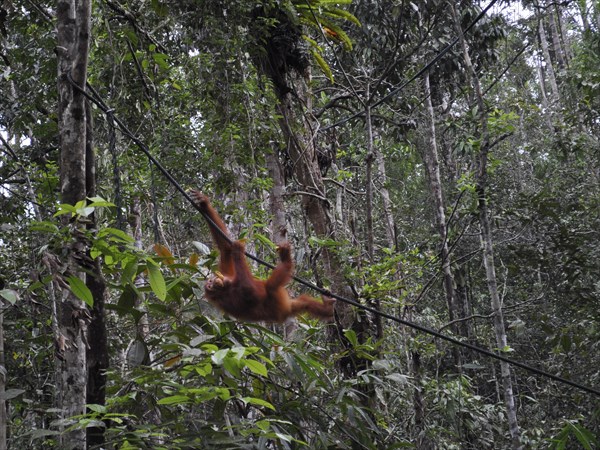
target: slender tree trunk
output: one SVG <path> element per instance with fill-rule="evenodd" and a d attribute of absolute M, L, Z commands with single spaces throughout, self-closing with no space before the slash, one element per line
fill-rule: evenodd
<path fill-rule="evenodd" d="M 564 53 L 567 66 L 569 65 L 573 58 L 573 49 L 565 24 L 565 15 L 562 6 L 555 2 L 556 14 L 556 21 L 559 33 L 561 37 L 562 46 L 564 50 Z"/>
<path fill-rule="evenodd" d="M 284 177 L 278 156 L 276 145 L 273 145 L 273 151 L 266 155 L 266 165 L 270 176 L 273 181 L 273 185 L 269 197 L 269 208 L 273 217 L 272 226 L 272 239 L 278 245 L 287 240 L 288 231 L 285 210 L 284 192 L 285 188 L 284 181 Z M 296 318 L 289 318 L 284 325 L 284 335 L 288 339 L 298 327 Z"/>
<path fill-rule="evenodd" d="M 537 57 L 537 62 L 538 64 L 537 69 L 539 81 L 540 88 L 540 92 L 542 104 L 544 110 L 543 115 L 547 126 L 549 131 L 553 132 L 554 130 L 552 118 L 552 113 L 549 104 L 546 87 L 546 82 L 543 68 L 541 59 Z"/>
<path fill-rule="evenodd" d="M 285 214 L 284 190 L 285 190 L 283 173 L 277 153 L 277 149 L 274 145 L 273 151 L 266 155 L 266 163 L 269 175 L 273 181 L 273 187 L 270 193 L 269 200 L 269 205 L 273 218 L 272 229 L 273 239 L 276 244 L 284 242 L 287 238 L 287 222 Z"/>
<path fill-rule="evenodd" d="M 371 263 L 373 262 L 374 254 L 373 208 L 373 182 L 372 171 L 374 158 L 373 149 L 373 143 L 370 107 L 367 105 L 365 112 L 365 117 L 367 133 L 367 153 L 365 158 L 366 186 L 366 214 L 367 234 L 366 238 L 367 242 L 367 252 Z M 368 96 L 368 89 L 367 91 L 367 98 Z"/>
<path fill-rule="evenodd" d="M 424 390 L 423 373 L 421 363 L 421 355 L 419 351 L 415 350 L 408 350 L 407 353 L 410 373 L 413 379 L 413 383 L 414 387 L 413 394 L 414 422 L 415 448 L 418 450 L 429 450 L 435 448 L 428 435 L 427 431 L 426 406 L 424 394 Z M 405 331 L 407 339 L 416 339 L 416 330 L 409 329 Z M 413 321 L 413 307 L 409 307 L 407 310 L 406 320 Z"/>
<path fill-rule="evenodd" d="M 0 299 L 0 450 L 7 450 L 7 415 L 6 402 L 4 396 L 6 388 L 6 376 L 7 374 L 5 362 L 4 333 L 3 320 L 5 309 L 4 300 Z M 0 278 L 0 289 L 4 289 L 4 282 Z"/>
<path fill-rule="evenodd" d="M 429 78 L 429 73 L 425 73 L 423 86 L 424 88 L 425 104 L 429 121 L 428 145 L 425 145 L 425 163 L 429 181 L 429 185 L 434 204 L 436 227 L 440 236 L 441 246 L 441 266 L 443 274 L 444 286 L 449 317 L 451 322 L 458 318 L 460 315 L 457 305 L 454 287 L 454 279 L 451 268 L 451 261 L 448 243 L 448 232 L 446 222 L 445 208 L 439 164 L 434 110 L 431 99 L 431 90 Z M 457 323 L 452 328 L 456 334 L 463 334 Z M 459 354 L 457 351 L 454 358 L 458 358 Z"/>
<path fill-rule="evenodd" d="M 537 69 L 540 87 L 540 92 L 542 105 L 546 110 L 549 106 L 549 103 L 547 94 L 545 78 L 541 59 L 537 58 Z"/>
<path fill-rule="evenodd" d="M 106 405 L 106 372 L 109 366 L 108 343 L 105 318 L 105 305 L 106 283 L 102 273 L 100 260 L 96 258 L 92 263 L 86 279 L 86 284 L 93 296 L 94 300 L 88 332 L 88 341 L 89 345 L 87 353 L 88 379 L 86 401 L 89 404 Z M 95 154 L 93 146 L 93 124 L 90 104 L 86 103 L 86 174 L 87 194 L 88 198 L 96 197 L 96 185 Z M 104 442 L 104 427 L 88 427 L 87 432 L 87 446 L 102 446 Z M 97 227 L 97 221 L 94 213 L 88 225 L 88 231 L 93 232 Z"/>
<path fill-rule="evenodd" d="M 74 1 L 70 0 L 59 0 L 57 4 L 57 33 L 59 116 L 61 195 L 63 203 L 74 204 L 86 198 L 86 123 L 85 98 L 71 83 L 69 77 L 83 90 L 86 80 L 91 18 L 91 2 L 87 0 Z M 60 372 L 59 387 L 61 404 L 58 405 L 64 420 L 85 413 L 87 378 L 86 366 L 87 328 L 90 315 L 84 304 L 67 289 L 64 289 L 62 301 L 57 307 L 60 345 L 57 367 Z M 67 262 L 69 274 L 79 278 L 85 282 L 85 274 L 80 269 L 78 261 L 85 260 L 87 253 L 85 241 L 77 237 L 83 234 L 75 230 Z M 84 429 L 74 429 L 62 435 L 61 448 L 82 449 L 86 448 L 86 434 Z M 65 215 L 64 226 L 71 228 L 77 225 L 69 224 Z"/>
<path fill-rule="evenodd" d="M 538 17 L 538 33 L 543 56 L 546 63 L 546 73 L 548 80 L 552 93 L 552 100 L 556 102 L 559 98 L 559 92 L 555 73 L 552 59 L 550 54 L 549 47 L 542 16 Z"/>
<path fill-rule="evenodd" d="M 369 260 L 371 264 L 374 262 L 374 240 L 373 217 L 373 164 L 375 157 L 374 155 L 373 134 L 370 105 L 366 105 L 365 116 L 367 135 L 367 141 L 366 170 L 367 215 L 367 248 Z M 377 314 L 371 317 L 375 324 L 376 333 L 376 337 L 379 341 L 383 336 L 383 326 L 381 316 Z M 378 298 L 370 299 L 371 306 L 380 312 L 380 302 Z M 369 98 L 369 90 L 367 89 L 366 97 Z"/>
<path fill-rule="evenodd" d="M 283 93 L 278 90 L 281 129 L 286 140 L 290 159 L 290 163 L 294 170 L 294 174 L 303 191 L 301 202 L 304 210 L 318 238 L 331 238 L 335 235 L 329 211 L 330 206 L 326 194 L 325 187 L 318 163 L 315 145 L 315 132 L 314 123 L 305 113 L 297 113 L 291 93 Z M 332 289 L 345 295 L 350 295 L 341 270 L 342 266 L 337 260 L 336 256 L 327 248 L 322 248 L 322 256 L 325 272 L 331 283 Z M 291 82 L 296 89 L 296 94 L 306 111 L 311 111 L 310 97 L 307 84 L 302 75 L 289 76 L 293 78 Z M 349 326 L 353 321 L 353 314 L 349 305 L 337 303 L 336 308 L 343 326 Z"/>
<path fill-rule="evenodd" d="M 566 59 L 564 50 L 561 42 L 561 38 L 558 26 L 556 20 L 556 16 L 549 7 L 548 12 L 548 24 L 550 32 L 550 36 L 554 53 L 555 59 L 557 63 L 559 69 L 564 69 L 566 66 Z"/>
<path fill-rule="evenodd" d="M 483 250 L 483 259 L 486 272 L 486 276 L 493 314 L 494 329 L 497 347 L 502 351 L 507 347 L 507 340 L 501 303 L 497 283 L 494 260 L 493 240 L 486 195 L 487 181 L 487 163 L 489 148 L 489 138 L 487 124 L 487 116 L 480 83 L 470 58 L 468 47 L 461 29 L 455 6 L 450 3 L 455 28 L 459 38 L 462 50 L 464 63 L 472 83 L 479 111 L 481 147 L 476 158 L 476 190 L 478 197 L 478 204 L 481 239 Z M 515 399 L 513 391 L 510 365 L 505 362 L 500 362 L 504 400 L 512 446 L 514 450 L 521 450 L 520 431 L 518 423 Z"/>
<path fill-rule="evenodd" d="M 388 245 L 390 248 L 395 247 L 397 248 L 398 244 L 396 234 L 395 220 L 393 215 L 392 204 L 389 190 L 387 186 L 387 174 L 384 157 L 378 146 L 374 146 L 373 151 L 375 158 L 377 170 L 377 175 L 379 183 L 381 186 L 379 190 L 382 201 L 383 209 L 383 213 L 385 217 L 385 228 Z"/>
<path fill-rule="evenodd" d="M 132 235 L 134 239 L 134 247 L 138 249 L 143 249 L 141 207 L 140 200 L 137 196 L 132 198 L 128 219 Z M 146 310 L 143 296 L 144 294 L 140 292 L 140 297 L 136 298 L 136 307 L 143 311 L 144 313 L 137 323 L 137 338 L 144 342 L 150 334 L 150 330 L 148 314 Z M 146 282 L 143 274 L 140 273 L 135 279 L 134 282 L 135 286 L 139 288 L 143 287 Z M 146 364 L 145 360 L 142 364 Z"/>
<path fill-rule="evenodd" d="M 587 33 L 587 32 L 591 32 L 591 27 L 589 19 L 589 12 L 587 6 L 587 2 L 575 2 L 575 7 L 577 7 L 579 11 L 583 27 L 583 31 Z"/>

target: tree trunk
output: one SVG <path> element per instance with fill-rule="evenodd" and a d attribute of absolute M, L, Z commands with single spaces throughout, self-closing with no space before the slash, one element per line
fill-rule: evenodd
<path fill-rule="evenodd" d="M 5 310 L 4 304 L 4 300 L 0 299 L 0 375 L 0 450 L 7 450 L 7 415 L 6 402 L 4 396 L 6 388 L 6 384 L 7 374 L 5 362 L 4 333 L 3 319 Z M 4 282 L 0 278 L 0 290 L 4 288 Z"/>
<path fill-rule="evenodd" d="M 58 107 L 60 150 L 60 181 L 62 202 L 73 205 L 86 198 L 86 125 L 85 98 L 71 83 L 69 76 L 83 90 L 86 82 L 91 13 L 91 2 L 87 0 L 74 1 L 70 0 L 59 0 L 57 4 L 57 29 L 58 85 L 59 102 Z M 57 308 L 59 332 L 60 348 L 57 368 L 60 372 L 59 380 L 60 402 L 59 406 L 63 420 L 85 413 L 87 377 L 86 368 L 87 331 L 89 314 L 84 304 L 68 289 L 64 289 L 62 300 Z M 81 271 L 77 260 L 85 259 L 86 252 L 86 242 L 78 238 L 81 233 L 75 231 L 72 244 L 69 249 L 68 268 L 70 276 L 76 276 L 85 282 L 85 273 Z M 60 448 L 82 449 L 86 448 L 86 434 L 84 429 L 74 429 L 61 436 Z M 68 217 L 64 216 L 64 227 L 74 227 L 68 221 Z"/>
<path fill-rule="evenodd" d="M 271 228 L 273 241 L 278 245 L 287 240 L 288 230 L 285 212 L 284 189 L 285 191 L 284 177 L 278 156 L 278 150 L 276 145 L 273 145 L 273 150 L 265 156 L 266 160 L 266 165 L 270 176 L 273 181 L 273 185 L 269 197 L 269 207 L 273 219 Z M 286 339 L 289 339 L 298 327 L 297 318 L 289 318 L 284 325 L 284 335 Z"/>
<path fill-rule="evenodd" d="M 487 124 L 487 116 L 480 83 L 470 58 L 468 47 L 463 34 L 455 7 L 453 2 L 450 6 L 456 31 L 458 35 L 463 55 L 463 60 L 473 87 L 477 104 L 480 124 L 480 149 L 476 157 L 476 190 L 478 198 L 478 207 L 481 236 L 483 251 L 483 260 L 486 272 L 486 276 L 493 314 L 494 329 L 497 346 L 501 352 L 507 347 L 507 340 L 501 303 L 498 291 L 494 260 L 493 240 L 490 223 L 486 196 L 487 180 L 487 163 L 489 148 L 489 138 Z M 512 446 L 514 450 L 523 449 L 520 440 L 520 431 L 517 419 L 516 405 L 513 391 L 510 365 L 504 361 L 500 362 L 503 394 Z"/>
<path fill-rule="evenodd" d="M 367 153 L 365 159 L 366 187 L 365 185 L 366 195 L 366 212 L 367 234 L 366 238 L 367 242 L 367 252 L 371 263 L 373 262 L 374 256 L 373 207 L 373 189 L 372 170 L 374 158 L 373 149 L 373 142 L 372 127 L 370 107 L 367 105 L 365 112 L 365 123 L 367 131 Z M 366 97 L 368 98 L 368 88 Z"/>
<path fill-rule="evenodd" d="M 442 182 L 440 174 L 434 111 L 431 99 L 431 91 L 429 78 L 429 74 L 427 71 L 424 76 L 424 90 L 425 104 L 429 120 L 429 142 L 425 146 L 425 163 L 429 181 L 429 185 L 434 204 L 436 227 L 440 236 L 441 248 L 441 266 L 443 274 L 444 286 L 449 317 L 450 322 L 456 320 L 460 315 L 456 300 L 454 285 L 454 277 L 451 268 L 451 259 L 448 244 L 448 233 L 446 221 Z M 458 324 L 454 324 L 452 327 L 454 333 L 464 335 L 464 330 Z M 455 353 L 456 364 L 460 363 L 458 350 Z"/>
<path fill-rule="evenodd" d="M 269 206 L 273 217 L 272 230 L 273 240 L 277 245 L 287 240 L 287 221 L 285 215 L 285 205 L 283 193 L 285 189 L 283 172 L 278 158 L 277 149 L 274 145 L 273 151 L 266 155 L 266 163 L 269 174 L 273 182 L 273 187 L 270 193 L 269 200 Z"/>
<path fill-rule="evenodd" d="M 395 220 L 393 215 L 392 204 L 389 190 L 387 186 L 387 175 L 384 158 L 382 153 L 377 146 L 374 146 L 373 151 L 376 163 L 378 180 L 381 185 L 380 190 L 386 227 L 385 228 L 388 245 L 390 248 L 398 246 L 396 231 Z"/>
<path fill-rule="evenodd" d="M 142 231 L 141 204 L 139 197 L 136 196 L 132 198 L 128 216 L 128 220 L 132 235 L 134 239 L 134 247 L 139 250 L 143 250 Z M 142 340 L 144 344 L 150 333 L 149 319 L 144 300 L 145 293 L 141 292 L 135 301 L 135 306 L 143 312 L 143 314 L 137 322 L 137 337 L 135 338 Z M 146 283 L 143 272 L 136 276 L 134 282 L 135 286 L 141 289 Z M 142 364 L 147 364 L 145 360 Z"/>
<path fill-rule="evenodd" d="M 552 60 L 549 49 L 549 47 L 544 25 L 543 22 L 543 17 L 540 16 L 538 19 L 538 32 L 543 56 L 546 63 L 546 72 L 548 80 L 552 93 L 552 100 L 556 102 L 559 98 L 559 94 L 557 82 Z"/>
<path fill-rule="evenodd" d="M 367 248 L 369 261 L 372 265 L 374 262 L 374 240 L 373 217 L 373 178 L 372 180 L 373 163 L 375 158 L 374 154 L 373 135 L 370 106 L 366 105 L 365 116 L 367 135 L 367 154 L 365 159 L 366 167 L 366 182 L 367 204 Z M 376 332 L 375 336 L 379 341 L 383 336 L 383 326 L 380 314 L 376 314 L 371 318 L 375 324 Z M 374 299 L 370 298 L 369 301 L 372 307 L 380 312 L 380 302 L 378 298 Z M 369 98 L 369 90 L 367 89 L 366 97 Z"/>
<path fill-rule="evenodd" d="M 88 336 L 87 365 L 88 371 L 86 403 L 90 404 L 106 405 L 106 372 L 109 366 L 108 343 L 105 318 L 105 305 L 106 283 L 101 270 L 101 262 L 97 257 L 93 262 L 86 278 L 86 284 L 93 296 L 94 302 L 91 312 L 91 321 L 89 325 Z M 90 103 L 86 107 L 86 174 L 87 194 L 88 198 L 96 197 L 96 181 L 95 158 L 93 143 L 93 124 Z M 87 445 L 101 447 L 104 443 L 104 427 L 88 427 L 87 432 Z M 88 229 L 91 233 L 98 227 L 95 214 L 90 217 Z"/>
<path fill-rule="evenodd" d="M 556 22 L 559 34 L 561 38 L 562 46 L 567 67 L 568 67 L 573 58 L 573 47 L 571 44 L 569 36 L 567 33 L 567 28 L 564 21 L 565 17 L 563 11 L 562 6 L 555 2 L 556 16 Z"/>
<path fill-rule="evenodd" d="M 280 125 L 286 141 L 289 154 L 290 164 L 294 170 L 294 174 L 303 191 L 301 202 L 304 210 L 318 238 L 332 238 L 334 234 L 333 226 L 329 212 L 329 202 L 326 197 L 325 187 L 318 163 L 315 144 L 314 125 L 306 114 L 297 114 L 291 93 L 284 93 L 278 90 L 280 117 Z M 343 295 L 349 295 L 342 271 L 342 265 L 338 262 L 336 256 L 326 247 L 321 250 L 324 269 L 333 289 Z M 296 75 L 291 82 L 296 89 L 296 93 L 305 110 L 310 111 L 311 107 L 307 84 L 302 75 Z M 349 326 L 353 321 L 352 309 L 348 305 L 337 303 L 336 308 L 344 327 Z M 294 131 L 295 126 L 299 128 L 299 132 Z"/>
<path fill-rule="evenodd" d="M 562 18 L 563 14 L 560 5 L 554 2 L 546 1 L 546 5 L 549 12 L 554 8 L 554 12 L 549 15 L 549 23 L 552 36 L 552 40 L 556 58 L 560 68 L 563 69 L 567 68 L 571 57 L 569 53 L 570 46 L 569 48 L 567 37 L 564 31 L 564 26 Z"/>
<path fill-rule="evenodd" d="M 587 2 L 575 2 L 575 7 L 578 8 L 582 24 L 584 33 L 588 33 L 592 30 L 589 19 L 589 14 L 587 6 Z"/>

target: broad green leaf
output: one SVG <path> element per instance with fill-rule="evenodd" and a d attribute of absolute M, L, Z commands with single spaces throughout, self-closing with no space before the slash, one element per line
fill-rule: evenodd
<path fill-rule="evenodd" d="M 249 397 L 244 397 L 240 400 L 247 404 L 251 404 L 266 407 L 272 410 L 275 410 L 275 407 L 270 403 L 264 400 L 259 398 Z"/>
<path fill-rule="evenodd" d="M 224 359 L 228 353 L 230 349 L 222 349 L 217 351 L 213 354 L 211 358 L 214 363 L 220 365 L 222 364 Z"/>
<path fill-rule="evenodd" d="M 260 233 L 255 233 L 254 235 L 255 239 L 267 247 L 273 248 L 277 248 L 276 247 L 275 243 L 266 236 Z"/>
<path fill-rule="evenodd" d="M 17 397 L 22 394 L 26 392 L 24 389 L 8 389 L 0 395 L 0 398 L 4 400 L 9 400 Z"/>
<path fill-rule="evenodd" d="M 204 363 L 206 364 L 199 365 L 195 367 L 195 370 L 200 376 L 205 377 L 211 374 L 212 372 L 212 365 L 209 363 Z"/>
<path fill-rule="evenodd" d="M 158 264 L 148 257 L 147 261 L 147 265 L 149 281 L 152 290 L 159 299 L 163 301 L 166 299 L 167 290 L 165 281 Z"/>
<path fill-rule="evenodd" d="M 67 278 L 67 279 L 71 292 L 78 298 L 89 306 L 90 308 L 93 307 L 94 302 L 92 293 L 89 289 L 81 279 L 75 276 L 71 276 Z"/>
<path fill-rule="evenodd" d="M 119 242 L 133 243 L 135 241 L 133 237 L 130 236 L 126 233 L 121 230 L 114 228 L 105 228 L 98 232 L 98 239 L 108 237 L 108 240 L 111 240 Z"/>
<path fill-rule="evenodd" d="M 250 359 L 247 359 L 243 362 L 245 362 L 245 366 L 249 369 L 254 373 L 258 375 L 265 376 L 267 376 L 267 370 L 266 366 L 258 361 Z"/>
<path fill-rule="evenodd" d="M 386 375 L 386 378 L 400 384 L 405 384 L 408 382 L 408 378 L 406 375 L 398 373 L 391 373 L 393 374 Z"/>
<path fill-rule="evenodd" d="M 30 432 L 23 435 L 24 436 L 26 435 L 31 436 L 32 439 L 38 439 L 50 436 L 56 436 L 62 434 L 60 433 L 62 432 L 58 431 L 43 429 L 35 429 Z"/>
<path fill-rule="evenodd" d="M 95 208 L 94 207 L 86 206 L 88 207 L 80 208 L 77 211 L 78 215 L 82 216 L 83 217 L 87 217 L 92 214 L 95 210 Z"/>
<path fill-rule="evenodd" d="M 106 406 L 97 404 L 86 404 L 87 408 L 94 412 L 101 413 L 103 414 L 107 412 L 107 410 Z"/>
<path fill-rule="evenodd" d="M 223 360 L 223 367 L 229 372 L 236 378 L 239 378 L 241 374 L 241 363 L 237 358 L 230 356 L 226 356 Z"/>
<path fill-rule="evenodd" d="M 95 196 L 97 197 L 93 197 L 87 198 L 92 202 L 87 206 L 94 207 L 113 207 L 117 206 L 113 203 L 106 200 L 101 197 Z"/>
<path fill-rule="evenodd" d="M 131 259 L 126 263 L 121 275 L 122 280 L 121 283 L 123 284 L 127 284 L 133 281 L 137 273 L 138 263 L 137 259 Z"/>
<path fill-rule="evenodd" d="M 172 396 L 166 397 L 159 400 L 158 401 L 157 403 L 161 405 L 172 405 L 189 403 L 190 402 L 190 398 L 184 395 L 174 395 Z"/>
<path fill-rule="evenodd" d="M 345 336 L 348 340 L 354 347 L 358 346 L 358 340 L 355 332 L 353 331 L 355 330 L 345 330 L 344 333 Z"/>
<path fill-rule="evenodd" d="M 15 305 L 18 300 L 19 300 L 19 296 L 17 291 L 10 289 L 2 289 L 4 290 L 0 290 L 0 296 L 10 303 L 11 305 Z"/>
<path fill-rule="evenodd" d="M 54 215 L 54 217 L 61 216 L 59 215 L 69 214 L 73 215 L 77 213 L 77 209 L 71 205 L 65 204 L 60 204 L 57 211 Z"/>

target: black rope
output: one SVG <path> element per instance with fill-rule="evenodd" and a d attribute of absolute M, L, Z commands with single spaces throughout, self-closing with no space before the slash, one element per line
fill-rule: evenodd
<path fill-rule="evenodd" d="M 295 281 L 324 295 L 354 306 L 406 326 L 448 342 L 454 345 L 469 349 L 475 352 L 523 369 L 527 371 L 582 390 L 600 397 L 600 390 L 589 387 L 501 355 L 492 351 L 446 335 L 432 329 L 378 310 L 372 307 L 362 304 L 355 300 L 340 296 L 299 277 L 292 276 Z M 67 78 L 74 88 L 100 108 L 106 115 L 110 114 L 124 135 L 131 139 L 168 180 L 204 217 L 213 228 L 218 230 L 224 238 L 231 242 L 231 238 L 219 228 L 205 212 L 201 210 L 185 189 L 181 186 L 161 163 L 153 157 L 148 147 L 127 128 L 119 118 L 115 116 L 99 95 L 87 81 L 85 86 L 92 92 L 93 96 L 77 85 L 69 72 Z M 262 265 L 274 269 L 273 265 L 252 254 L 245 252 L 246 256 Z"/>
<path fill-rule="evenodd" d="M 428 63 L 410 78 L 395 89 L 376 102 L 371 105 L 371 108 L 375 108 L 385 102 L 390 98 L 396 95 L 400 92 L 407 86 L 425 73 L 441 59 L 459 40 L 459 36 L 457 36 Z M 498 0 L 492 0 L 468 26 L 462 33 L 463 35 L 470 31 L 471 28 L 476 25 L 487 12 Z M 334 124 L 323 127 L 319 130 L 322 132 L 332 128 L 338 127 L 355 118 L 362 115 L 364 111 L 358 111 L 352 115 L 340 120 Z"/>

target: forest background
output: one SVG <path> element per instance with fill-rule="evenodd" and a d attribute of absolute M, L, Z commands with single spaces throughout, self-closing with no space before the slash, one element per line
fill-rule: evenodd
<path fill-rule="evenodd" d="M 228 448 L 450 449 L 597 448 L 600 431 L 600 157 L 600 3 L 596 1 L 463 1 L 347 0 L 229 1 L 4 0 L 0 4 L 0 241 L 0 448 Z M 225 318 L 204 301 L 202 286 L 216 259 L 204 219 L 184 196 L 191 187 L 208 193 L 236 237 L 245 237 L 249 252 L 274 263 L 276 243 L 291 240 L 299 278 L 368 307 L 368 311 L 337 300 L 335 323 L 327 324 L 303 317 L 283 325 L 239 323 Z M 470 345 L 468 349 L 382 317 L 378 312 L 420 325 Z M 553 379 L 481 354 L 475 346 L 550 373 Z M 291 292 L 319 293 L 294 281 Z M 264 277 L 269 269 L 253 263 L 253 271 Z M 170 181 L 148 154 L 169 171 Z"/>

